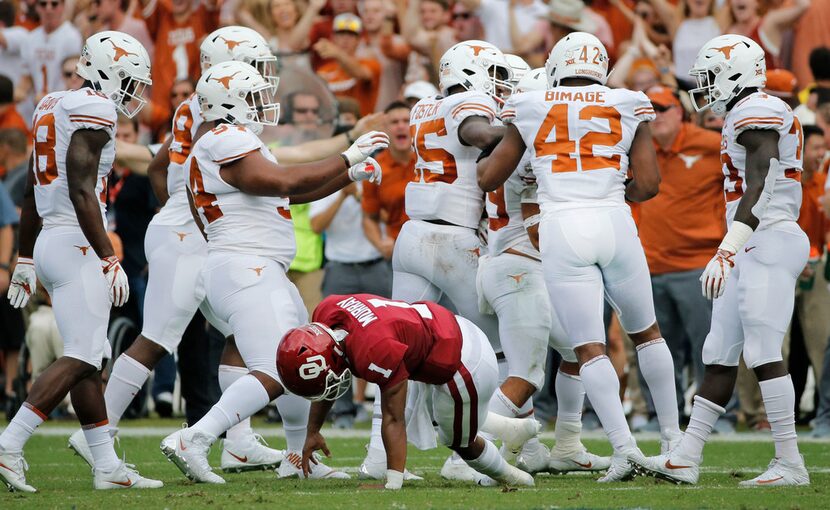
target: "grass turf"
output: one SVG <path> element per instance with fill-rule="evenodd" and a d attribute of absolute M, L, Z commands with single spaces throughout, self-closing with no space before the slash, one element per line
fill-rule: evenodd
<path fill-rule="evenodd" d="M 638 478 L 631 482 L 607 485 L 596 484 L 595 476 L 579 475 L 554 476 L 537 475 L 535 488 L 524 488 L 509 492 L 494 488 L 483 488 L 440 479 L 439 471 L 448 451 L 444 449 L 423 452 L 410 448 L 408 468 L 426 478 L 423 482 L 409 483 L 399 492 L 382 491 L 377 484 L 355 479 L 318 481 L 278 480 L 271 471 L 223 475 L 228 483 L 222 486 L 196 485 L 189 482 L 158 450 L 159 437 L 132 437 L 122 433 L 121 447 L 144 475 L 164 480 L 165 488 L 156 490 L 93 491 L 88 467 L 66 447 L 66 437 L 37 435 L 26 446 L 26 457 L 30 467 L 27 480 L 41 491 L 36 494 L 0 493 L 0 509 L 70 508 L 120 509 L 137 508 L 305 508 L 354 508 L 364 510 L 375 508 L 418 509 L 443 508 L 680 508 L 801 509 L 830 507 L 830 443 L 805 443 L 801 447 L 811 471 L 812 486 L 801 488 L 738 489 L 737 483 L 762 471 L 773 452 L 771 443 L 761 442 L 716 442 L 707 446 L 701 483 L 696 487 L 676 486 L 648 478 Z M 332 439 L 328 442 L 334 456 L 327 463 L 353 472 L 363 458 L 365 439 Z M 590 440 L 584 443 L 597 454 L 610 454 L 610 448 L 605 441 Z M 658 448 L 656 442 L 640 441 L 645 454 L 654 454 Z M 219 447 L 211 451 L 211 465 L 219 467 Z M 272 445 L 285 445 L 281 438 L 271 438 Z"/>

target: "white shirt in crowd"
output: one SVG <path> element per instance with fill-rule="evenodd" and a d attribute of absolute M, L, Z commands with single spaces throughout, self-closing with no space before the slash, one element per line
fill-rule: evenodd
<path fill-rule="evenodd" d="M 0 47 L 0 73 L 6 76 L 17 86 L 22 75 L 22 60 L 21 55 L 29 33 L 25 28 L 17 26 L 5 28 L 0 29 L 0 30 L 6 42 L 6 48 Z"/>
<path fill-rule="evenodd" d="M 66 20 L 56 30 L 49 34 L 46 33 L 42 26 L 30 31 L 22 51 L 23 63 L 23 73 L 31 76 L 33 83 L 33 91 L 36 96 L 65 89 L 61 74 L 63 61 L 69 56 L 80 55 L 83 43 L 80 32 Z"/>
<path fill-rule="evenodd" d="M 476 12 L 482 24 L 484 31 L 484 39 L 505 52 L 513 51 L 510 33 L 509 12 L 511 8 L 509 0 L 482 0 Z M 524 34 L 536 29 L 538 20 L 547 16 L 548 6 L 540 0 L 534 0 L 530 5 L 518 4 L 513 7 L 514 13 L 519 31 Z"/>
<path fill-rule="evenodd" d="M 365 262 L 380 258 L 380 254 L 364 235 L 362 227 L 362 208 L 359 200 L 352 196 L 348 196 L 343 202 L 329 225 L 325 230 L 325 255 L 328 260 L 344 263 L 352 263 Z M 339 200 L 340 191 L 310 204 L 310 217 L 313 218 L 326 210 Z"/>

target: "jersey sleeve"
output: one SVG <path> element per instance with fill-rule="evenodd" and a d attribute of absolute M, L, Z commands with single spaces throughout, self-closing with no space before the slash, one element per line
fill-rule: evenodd
<path fill-rule="evenodd" d="M 453 101 L 448 105 L 449 109 L 446 116 L 456 125 L 460 125 L 467 117 L 477 116 L 486 117 L 491 124 L 497 117 L 498 108 L 494 100 L 489 96 L 485 94 L 476 92 L 471 94 L 458 94 L 454 96 L 450 96 L 446 101 Z"/>
<path fill-rule="evenodd" d="M 509 124 L 514 122 L 516 118 L 516 105 L 517 101 L 516 97 L 520 94 L 515 94 L 510 96 L 503 107 L 501 111 L 500 116 L 501 121 L 505 124 Z"/>
<path fill-rule="evenodd" d="M 250 131 L 240 126 L 222 125 L 210 132 L 210 136 L 202 136 L 199 141 L 206 139 L 203 148 L 210 159 L 219 166 L 228 164 L 243 158 L 253 152 L 259 150 L 262 144 L 259 138 Z"/>
<path fill-rule="evenodd" d="M 733 119 L 734 134 L 736 138 L 743 132 L 747 130 L 781 130 L 791 116 L 785 103 L 779 99 L 765 94 L 759 94 L 737 105 L 729 114 Z"/>
<path fill-rule="evenodd" d="M 65 95 L 61 101 L 61 105 L 67 117 L 70 132 L 82 129 L 104 130 L 114 137 L 117 114 L 114 103 L 103 95 L 88 88 L 74 91 Z"/>
<path fill-rule="evenodd" d="M 175 112 L 173 117 L 171 133 L 173 137 L 170 144 L 169 149 L 172 161 L 179 163 L 183 162 L 189 153 L 192 145 L 192 134 L 191 129 L 194 122 L 193 115 L 190 105 L 190 101 L 185 101 L 179 105 Z"/>
<path fill-rule="evenodd" d="M 633 112 L 636 119 L 641 122 L 649 122 L 654 120 L 656 116 L 654 108 L 651 102 L 643 92 L 633 92 Z"/>
<path fill-rule="evenodd" d="M 359 359 L 353 360 L 360 376 L 369 382 L 376 383 L 381 390 L 395 385 L 409 378 L 409 373 L 404 362 L 404 357 L 407 346 L 391 338 L 380 338 L 373 341 L 369 341 L 369 345 L 364 345 L 354 351 Z M 363 341 L 369 339 L 364 337 Z"/>

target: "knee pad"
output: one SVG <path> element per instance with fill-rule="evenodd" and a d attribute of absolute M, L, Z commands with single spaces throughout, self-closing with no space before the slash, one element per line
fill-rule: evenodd
<path fill-rule="evenodd" d="M 743 342 L 726 342 L 722 336 L 711 331 L 705 339 L 702 351 L 702 362 L 706 365 L 738 366 L 743 346 Z"/>
<path fill-rule="evenodd" d="M 759 366 L 769 363 L 783 360 L 782 351 L 783 337 L 785 333 L 777 333 L 772 336 L 769 328 L 763 328 L 765 335 L 752 331 L 756 328 L 744 326 L 747 331 L 747 336 L 743 348 L 743 358 L 748 368 L 753 369 Z"/>

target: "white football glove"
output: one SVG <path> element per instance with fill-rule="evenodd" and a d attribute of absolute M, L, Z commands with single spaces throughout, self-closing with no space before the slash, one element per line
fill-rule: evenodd
<path fill-rule="evenodd" d="M 32 258 L 19 257 L 12 276 L 9 289 L 7 295 L 8 300 L 13 308 L 21 308 L 25 307 L 36 288 L 36 274 Z"/>
<path fill-rule="evenodd" d="M 371 131 L 359 137 L 342 155 L 347 160 L 350 168 L 363 161 L 370 156 L 376 151 L 384 149 L 389 146 L 389 138 L 385 133 L 377 131 Z"/>
<path fill-rule="evenodd" d="M 373 158 L 369 157 L 363 161 L 349 168 L 348 172 L 349 178 L 353 181 L 367 181 L 380 185 L 382 178 L 382 169 L 378 162 Z"/>
<path fill-rule="evenodd" d="M 123 306 L 129 298 L 129 289 L 128 278 L 117 257 L 113 255 L 107 258 L 101 259 L 102 269 L 107 282 L 110 293 L 110 299 L 113 305 L 119 307 Z"/>
<path fill-rule="evenodd" d="M 711 300 L 722 296 L 726 285 L 726 281 L 734 264 L 735 253 L 720 248 L 707 265 L 700 278 L 702 286 L 702 292 L 704 296 Z"/>

